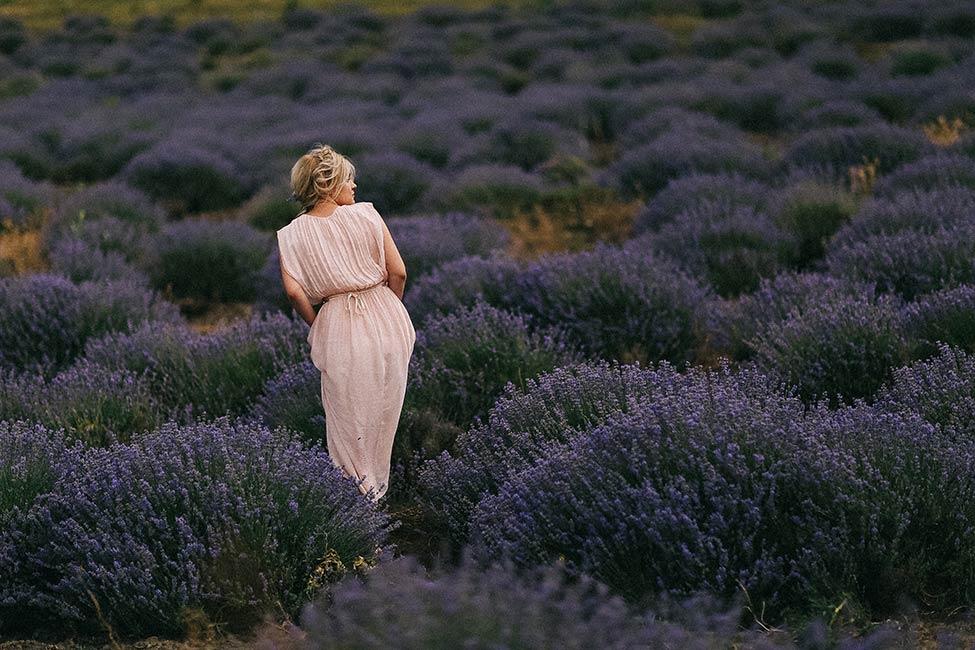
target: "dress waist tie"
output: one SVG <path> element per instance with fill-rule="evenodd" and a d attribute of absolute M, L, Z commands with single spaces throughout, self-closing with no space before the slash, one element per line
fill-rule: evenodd
<path fill-rule="evenodd" d="M 373 289 L 377 287 L 385 285 L 387 281 L 384 279 L 368 287 L 344 292 L 340 292 L 327 297 L 322 301 L 324 302 L 341 295 L 347 295 L 347 303 L 346 308 L 350 314 L 357 313 L 365 313 L 365 304 L 359 294 Z"/>

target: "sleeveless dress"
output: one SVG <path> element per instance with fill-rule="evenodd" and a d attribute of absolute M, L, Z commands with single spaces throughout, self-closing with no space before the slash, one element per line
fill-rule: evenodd
<path fill-rule="evenodd" d="M 381 217 L 371 202 L 361 202 L 337 207 L 328 217 L 301 214 L 276 232 L 283 269 L 299 283 L 312 305 L 325 301 L 312 324 L 307 337 L 312 362 L 321 373 L 321 396 L 326 418 L 327 450 L 334 464 L 356 480 L 363 495 L 372 489 L 374 501 L 387 493 L 393 442 L 405 396 L 408 366 L 416 338 L 414 326 L 403 303 L 388 286 Z"/>

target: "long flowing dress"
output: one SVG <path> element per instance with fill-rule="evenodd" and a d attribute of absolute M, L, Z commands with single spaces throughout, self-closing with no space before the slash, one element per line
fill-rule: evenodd
<path fill-rule="evenodd" d="M 299 283 L 312 305 L 325 301 L 310 328 L 307 339 L 312 362 L 321 373 L 321 396 L 326 418 L 327 449 L 333 462 L 356 480 L 363 479 L 358 488 L 364 495 L 373 488 L 373 499 L 378 500 L 388 489 L 393 442 L 405 396 L 408 366 L 417 334 L 404 304 L 388 285 L 381 216 L 370 202 L 339 206 L 327 217 L 302 214 L 276 232 L 283 269 Z"/>

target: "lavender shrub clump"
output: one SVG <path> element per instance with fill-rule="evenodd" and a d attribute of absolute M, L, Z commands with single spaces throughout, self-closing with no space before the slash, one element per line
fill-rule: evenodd
<path fill-rule="evenodd" d="M 60 428 L 66 437 L 84 442 L 87 446 L 104 447 L 120 441 L 125 442 L 134 434 L 155 428 L 175 415 L 175 409 L 160 403 L 151 390 L 151 384 L 145 376 L 126 369 L 112 369 L 99 366 L 82 359 L 49 379 L 37 374 L 27 373 L 11 375 L 0 392 L 4 400 L 0 407 L 0 419 L 23 419 L 41 424 L 50 429 Z"/>
<path fill-rule="evenodd" d="M 939 426 L 947 433 L 960 441 L 975 440 L 975 356 L 961 349 L 943 343 L 938 345 L 938 355 L 895 370 L 888 386 L 878 393 L 876 402 L 879 408 L 895 411 L 907 410 L 919 414 L 927 421 Z"/>
<path fill-rule="evenodd" d="M 144 326 L 129 333 L 109 335 L 87 342 L 84 355 L 88 362 L 110 369 L 131 371 L 145 378 L 158 402 L 167 410 L 176 410 L 181 422 L 187 422 L 230 414 L 245 414 L 263 390 L 266 382 L 291 366 L 307 359 L 307 325 L 299 319 L 281 314 L 261 314 L 210 334 L 200 335 L 185 327 Z"/>
<path fill-rule="evenodd" d="M 181 613 L 185 607 L 197 607 L 236 626 L 282 608 L 293 617 L 308 598 L 306 590 L 317 564 L 333 554 L 350 567 L 357 557 L 372 558 L 393 526 L 390 518 L 364 497 L 319 446 L 306 447 L 284 432 L 225 418 L 192 428 L 168 424 L 156 432 L 106 450 L 91 450 L 67 471 L 51 493 L 16 522 L 11 535 L 16 563 L 0 565 L 0 601 L 5 617 L 14 611 L 57 625 L 88 632 L 98 619 L 89 592 L 98 600 L 101 616 L 121 635 L 174 634 L 182 630 Z"/>
<path fill-rule="evenodd" d="M 422 205 L 434 210 L 471 212 L 478 209 L 483 209 L 493 216 L 505 216 L 516 210 L 529 210 L 542 194 L 542 184 L 537 175 L 529 173 L 516 166 L 484 163 L 469 165 L 450 179 L 441 179 L 431 184 L 422 201 Z"/>
<path fill-rule="evenodd" d="M 367 574 L 364 581 L 346 579 L 334 586 L 329 603 L 319 599 L 304 607 L 300 620 L 304 638 L 261 645 L 262 650 L 322 650 L 329 648 L 420 650 L 434 647 L 455 648 L 555 648 L 575 650 L 597 647 L 612 650 L 665 647 L 713 650 L 731 645 L 747 650 L 793 647 L 778 645 L 762 634 L 738 629 L 738 608 L 725 609 L 713 599 L 697 598 L 673 607 L 669 618 L 630 607 L 601 583 L 587 576 L 569 578 L 560 566 L 542 566 L 527 575 L 519 575 L 510 564 L 498 563 L 484 570 L 468 557 L 457 568 L 437 568 L 429 572 L 412 556 L 406 556 L 381 564 Z M 403 605 L 392 609 L 387 606 L 391 600 Z"/>
<path fill-rule="evenodd" d="M 163 225 L 165 213 L 143 193 L 122 182 L 109 181 L 90 186 L 69 195 L 59 202 L 50 218 L 44 224 L 42 234 L 46 248 L 52 248 L 63 238 L 79 238 L 106 252 L 113 251 L 123 254 L 128 261 L 133 261 L 141 255 L 145 246 L 145 235 L 156 232 Z"/>
<path fill-rule="evenodd" d="M 269 428 L 284 427 L 301 435 L 305 441 L 325 444 L 326 422 L 322 403 L 321 380 L 321 372 L 307 359 L 288 367 L 265 383 L 263 391 L 257 399 L 248 414 Z"/>
<path fill-rule="evenodd" d="M 432 316 L 448 314 L 462 307 L 469 307 L 480 301 L 502 308 L 515 309 L 516 300 L 510 293 L 512 284 L 522 271 L 523 264 L 505 255 L 495 254 L 488 257 L 467 256 L 444 263 L 416 282 L 404 296 L 404 302 L 415 323 L 420 324 Z"/>
<path fill-rule="evenodd" d="M 419 278 L 443 263 L 467 256 L 487 257 L 496 251 L 500 252 L 506 247 L 510 238 L 506 230 L 493 220 L 456 212 L 452 212 L 441 216 L 426 216 L 420 215 L 387 219 L 386 223 L 404 260 L 411 278 Z"/>
<path fill-rule="evenodd" d="M 707 339 L 709 329 L 707 313 L 714 299 L 709 289 L 684 272 L 669 258 L 643 250 L 631 242 L 621 248 L 599 244 L 592 250 L 579 253 L 548 255 L 532 263 L 518 276 L 512 289 L 517 307 L 537 317 L 541 323 L 565 327 L 572 338 L 588 355 L 625 362 L 666 360 L 676 363 L 693 360 Z"/>
<path fill-rule="evenodd" d="M 814 306 L 831 304 L 839 299 L 864 297 L 870 299 L 875 299 L 875 288 L 868 283 L 853 281 L 816 272 L 799 272 L 787 271 L 770 278 L 762 279 L 756 291 L 721 303 L 718 319 L 721 324 L 717 329 L 716 347 L 737 360 L 745 360 L 755 357 L 755 337 L 762 331 L 783 321 L 795 310 L 803 312 Z"/>
<path fill-rule="evenodd" d="M 798 245 L 791 235 L 776 225 L 770 216 L 749 206 L 738 206 L 725 202 L 704 202 L 677 215 L 657 232 L 642 239 L 650 246 L 677 260 L 692 273 L 707 279 L 717 294 L 726 297 L 749 292 L 755 289 L 762 278 L 775 276 L 793 256 Z"/>
<path fill-rule="evenodd" d="M 528 381 L 523 390 L 511 385 L 496 402 L 486 420 L 458 436 L 453 454 L 446 452 L 426 463 L 420 472 L 421 500 L 435 513 L 451 540 L 458 546 L 468 541 L 471 516 L 476 506 L 484 497 L 497 493 L 507 480 L 570 444 L 581 435 L 612 418 L 630 412 L 637 403 L 653 398 L 659 392 L 667 392 L 681 386 L 681 375 L 664 361 L 656 371 L 632 365 L 596 361 L 557 368 Z"/>
<path fill-rule="evenodd" d="M 887 173 L 902 164 L 915 161 L 930 151 L 932 147 L 918 131 L 882 124 L 853 127 L 834 127 L 810 131 L 792 141 L 785 153 L 785 164 L 796 167 L 814 167 L 821 166 L 831 169 L 840 177 L 846 177 L 849 167 L 860 165 L 875 158 L 879 161 L 877 173 Z"/>
<path fill-rule="evenodd" d="M 410 409 L 432 409 L 446 420 L 465 427 L 476 417 L 483 417 L 509 381 L 520 384 L 542 372 L 579 360 L 580 354 L 568 344 L 562 331 L 552 327 L 534 327 L 531 318 L 499 309 L 484 303 L 478 303 L 469 308 L 462 308 L 445 316 L 428 319 L 417 333 L 416 345 L 411 359 L 406 404 Z"/>
<path fill-rule="evenodd" d="M 771 188 L 763 183 L 735 173 L 725 174 L 706 174 L 693 172 L 673 179 L 649 201 L 644 209 L 637 215 L 633 227 L 633 235 L 648 231 L 655 231 L 681 213 L 708 201 L 719 202 L 727 202 L 733 205 L 749 206 L 759 210 L 763 209 L 766 205 Z"/>
<path fill-rule="evenodd" d="M 25 177 L 16 165 L 6 160 L 0 160 L 0 221 L 0 232 L 13 227 L 31 228 L 43 223 L 44 209 L 54 197 L 53 187 L 43 182 L 35 182 Z"/>
<path fill-rule="evenodd" d="M 164 206 L 172 213 L 179 215 L 236 207 L 246 198 L 251 189 L 240 177 L 240 172 L 231 161 L 199 146 L 170 140 L 162 142 L 132 158 L 122 171 L 123 178 Z"/>
<path fill-rule="evenodd" d="M 878 195 L 891 195 L 904 190 L 925 191 L 929 192 L 935 189 L 961 187 L 975 190 L 975 160 L 969 157 L 957 154 L 955 155 L 932 155 L 899 167 L 889 174 L 882 177 L 878 180 L 875 190 Z"/>
<path fill-rule="evenodd" d="M 825 263 L 830 273 L 839 276 L 876 283 L 878 291 L 897 294 L 906 300 L 912 300 L 920 295 L 955 286 L 975 283 L 975 221 L 954 226 L 940 226 L 930 232 L 907 230 L 888 235 L 877 235 L 831 248 L 827 252 Z"/>
<path fill-rule="evenodd" d="M 362 170 L 362 193 L 370 197 L 380 211 L 398 214 L 408 214 L 414 210 L 432 182 L 438 174 L 434 169 L 405 153 L 394 151 L 382 154 L 363 155 L 356 163 L 357 167 Z"/>
<path fill-rule="evenodd" d="M 939 342 L 962 348 L 969 352 L 975 352 L 975 285 L 967 284 L 936 292 L 922 296 L 905 307 L 905 327 L 913 347 L 912 358 L 924 358 L 936 354 Z"/>
<path fill-rule="evenodd" d="M 98 282 L 86 282 L 76 285 L 63 276 L 48 274 L 33 274 L 0 279 L 0 366 L 17 369 L 44 367 L 52 371 L 63 368 L 79 355 L 88 339 L 110 332 L 131 330 L 148 321 L 159 323 L 180 323 L 182 319 L 177 308 L 137 282 L 125 280 Z"/>
<path fill-rule="evenodd" d="M 972 214 L 975 209 L 975 190 L 957 187 L 936 189 L 928 191 L 907 190 L 888 196 L 874 197 L 863 204 L 847 224 L 838 231 L 829 244 L 829 248 L 836 249 L 864 240 L 870 236 L 894 234 L 906 230 L 912 230 L 930 233 L 940 227 L 951 227 L 970 223 Z"/>
<path fill-rule="evenodd" d="M 861 596 L 869 607 L 876 612 L 895 612 L 905 597 L 926 607 L 941 608 L 967 601 L 975 587 L 975 492 L 970 478 L 975 468 L 975 439 L 949 427 L 941 428 L 924 421 L 913 411 L 890 412 L 859 406 L 829 413 L 822 426 L 822 433 L 832 447 L 842 450 L 856 458 L 856 474 L 862 479 L 862 490 L 856 494 L 856 501 L 871 513 L 868 543 L 850 550 L 862 554 L 854 567 Z"/>
<path fill-rule="evenodd" d="M 858 398 L 868 398 L 889 378 L 891 371 L 908 360 L 909 347 L 905 336 L 900 302 L 888 296 L 870 297 L 840 295 L 823 304 L 810 303 L 805 309 L 792 309 L 785 319 L 771 324 L 759 331 L 751 345 L 755 350 L 755 362 L 768 372 L 797 387 L 800 396 L 809 403 L 825 397 L 833 404 Z"/>
<path fill-rule="evenodd" d="M 864 542 L 869 518 L 856 496 L 867 486 L 856 474 L 852 457 L 829 447 L 821 433 L 805 417 L 802 401 L 780 392 L 760 373 L 732 374 L 727 367 L 716 373 L 696 369 L 677 379 L 678 387 L 635 405 L 629 414 L 611 420 L 508 480 L 495 495 L 481 500 L 473 516 L 472 534 L 479 559 L 510 558 L 517 566 L 530 566 L 563 556 L 568 565 L 607 583 L 617 593 L 633 601 L 660 591 L 682 596 L 702 590 L 729 597 L 743 587 L 754 601 L 772 603 L 778 616 L 788 607 L 806 605 L 817 597 L 831 597 L 849 587 L 847 564 Z"/>
<path fill-rule="evenodd" d="M 661 135 L 648 143 L 627 151 L 606 171 L 605 182 L 613 183 L 625 199 L 639 197 L 649 198 L 665 187 L 670 180 L 691 172 L 712 173 L 738 173 L 760 180 L 768 175 L 768 165 L 759 152 L 741 142 L 733 142 L 678 130 L 674 130 Z"/>
<path fill-rule="evenodd" d="M 67 440 L 58 429 L 51 430 L 39 424 L 21 421 L 13 422 L 0 420 L 0 510 L 0 537 L 5 534 L 11 521 L 30 508 L 37 497 L 50 491 L 66 470 L 76 462 L 80 447 L 69 445 Z"/>
<path fill-rule="evenodd" d="M 166 225 L 153 240 L 151 257 L 147 264 L 150 277 L 155 287 L 169 290 L 176 297 L 225 302 L 254 300 L 256 292 L 256 283 L 270 248 L 268 236 L 245 224 L 231 221 L 215 222 L 204 220 L 185 220 Z"/>
<path fill-rule="evenodd" d="M 148 287 L 150 281 L 142 272 L 127 262 L 123 255 L 115 251 L 104 252 L 79 239 L 62 239 L 52 247 L 48 254 L 51 264 L 51 271 L 64 276 L 74 282 L 132 279 L 141 282 Z"/>

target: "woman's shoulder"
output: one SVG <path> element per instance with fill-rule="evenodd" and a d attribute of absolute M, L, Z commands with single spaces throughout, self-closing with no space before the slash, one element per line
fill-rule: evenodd
<path fill-rule="evenodd" d="M 372 202 L 354 202 L 353 207 L 373 213 L 379 214 Z"/>
<path fill-rule="evenodd" d="M 373 221 L 378 223 L 382 223 L 382 217 L 372 202 L 355 202 L 351 207 L 355 208 L 362 214 Z"/>

